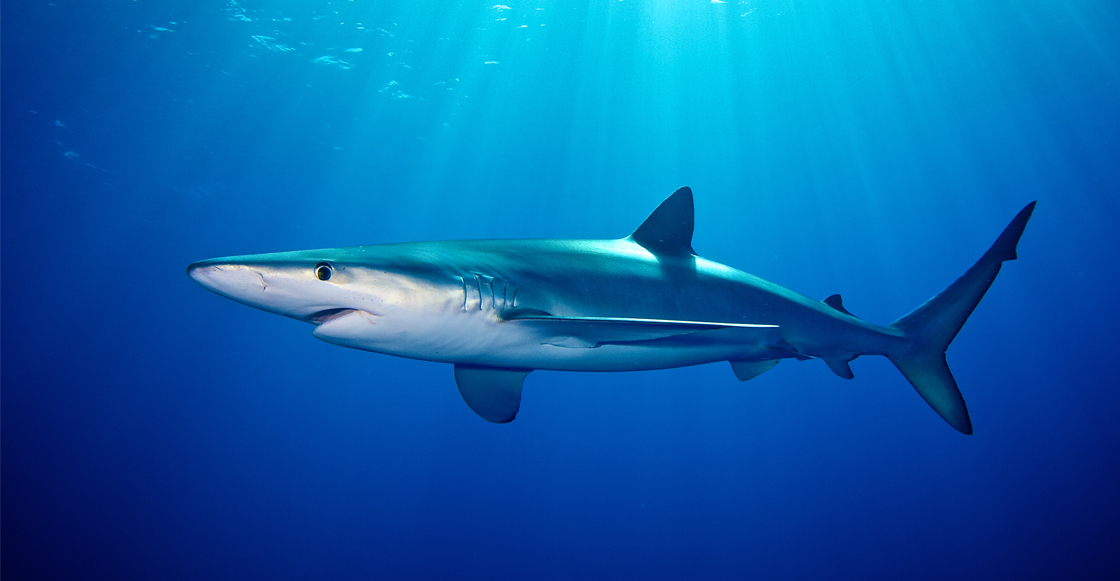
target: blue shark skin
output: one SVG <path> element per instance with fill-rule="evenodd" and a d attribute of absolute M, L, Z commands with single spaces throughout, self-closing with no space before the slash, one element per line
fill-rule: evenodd
<path fill-rule="evenodd" d="M 956 283 L 905 317 L 884 328 L 848 314 L 838 294 L 820 302 L 754 276 L 697 256 L 691 247 L 693 212 L 692 190 L 683 187 L 666 199 L 630 237 L 616 240 L 487 240 L 404 243 L 217 258 L 190 264 L 188 274 L 207 289 L 250 306 L 314 324 L 314 336 L 337 345 L 403 357 L 454 364 L 456 382 L 466 403 L 483 418 L 499 424 L 513 420 L 519 408 L 523 378 L 532 370 L 585 371 L 627 371 L 666 369 L 728 360 L 742 382 L 770 369 L 782 359 L 822 359 L 840 378 L 853 378 L 848 362 L 861 355 L 883 355 L 892 360 L 932 408 L 963 434 L 973 432 L 966 406 L 945 361 L 944 352 L 998 273 L 1003 261 L 1014 259 L 1016 246 L 1035 204 L 1026 206 L 987 253 Z"/>

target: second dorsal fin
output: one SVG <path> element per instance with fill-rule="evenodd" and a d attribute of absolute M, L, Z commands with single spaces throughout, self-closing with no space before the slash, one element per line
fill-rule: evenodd
<path fill-rule="evenodd" d="M 848 315 L 854 317 L 843 305 L 841 295 L 835 294 L 828 297 L 822 301 L 827 305 L 838 311 Z"/>
<path fill-rule="evenodd" d="M 658 206 L 653 212 L 629 238 L 655 255 L 690 255 L 695 254 L 691 246 L 691 241 L 694 228 L 694 210 L 692 193 L 690 187 L 681 187 Z"/>

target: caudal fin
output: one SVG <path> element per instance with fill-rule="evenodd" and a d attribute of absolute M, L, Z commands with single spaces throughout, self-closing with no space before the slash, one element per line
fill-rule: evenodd
<path fill-rule="evenodd" d="M 1019 212 L 991 247 L 972 268 L 946 289 L 913 311 L 889 325 L 910 339 L 908 348 L 888 356 L 930 406 L 953 427 L 964 434 L 971 434 L 973 430 L 965 402 L 946 363 L 945 352 L 999 273 L 1003 262 L 1017 258 L 1016 247 L 1036 204 L 1032 202 Z"/>

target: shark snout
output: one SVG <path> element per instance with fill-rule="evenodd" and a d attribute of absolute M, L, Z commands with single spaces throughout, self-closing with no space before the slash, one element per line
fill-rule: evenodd
<path fill-rule="evenodd" d="M 316 277 L 313 267 L 302 264 L 269 263 L 252 257 L 227 257 L 196 262 L 187 266 L 186 272 L 189 277 L 203 287 L 217 294 L 262 310 L 317 324 L 350 307 L 346 300 L 348 294 L 336 284 Z"/>
<path fill-rule="evenodd" d="M 249 265 L 213 260 L 191 263 L 187 268 L 188 276 L 203 287 L 215 293 L 255 307 L 268 309 L 269 284 L 260 270 Z"/>
<path fill-rule="evenodd" d="M 187 266 L 186 272 L 188 276 L 200 284 L 206 286 L 203 282 L 206 278 L 208 269 L 212 266 L 209 261 L 201 261 L 192 263 Z"/>

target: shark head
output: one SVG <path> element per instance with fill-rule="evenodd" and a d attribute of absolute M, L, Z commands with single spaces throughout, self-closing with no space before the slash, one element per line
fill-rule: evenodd
<path fill-rule="evenodd" d="M 344 248 L 225 257 L 197 262 L 188 266 L 187 274 L 199 284 L 220 295 L 259 309 L 317 325 L 314 336 L 332 343 L 362 349 L 379 350 L 384 343 L 411 329 L 422 329 L 449 305 L 462 305 L 462 285 L 444 286 L 411 268 L 404 268 L 372 247 Z"/>
<path fill-rule="evenodd" d="M 373 312 L 372 297 L 365 285 L 355 285 L 356 269 L 336 250 L 290 252 L 226 257 L 191 263 L 187 269 L 187 274 L 202 286 L 220 295 L 265 311 L 313 323 L 318 323 L 342 310 L 352 309 Z"/>

